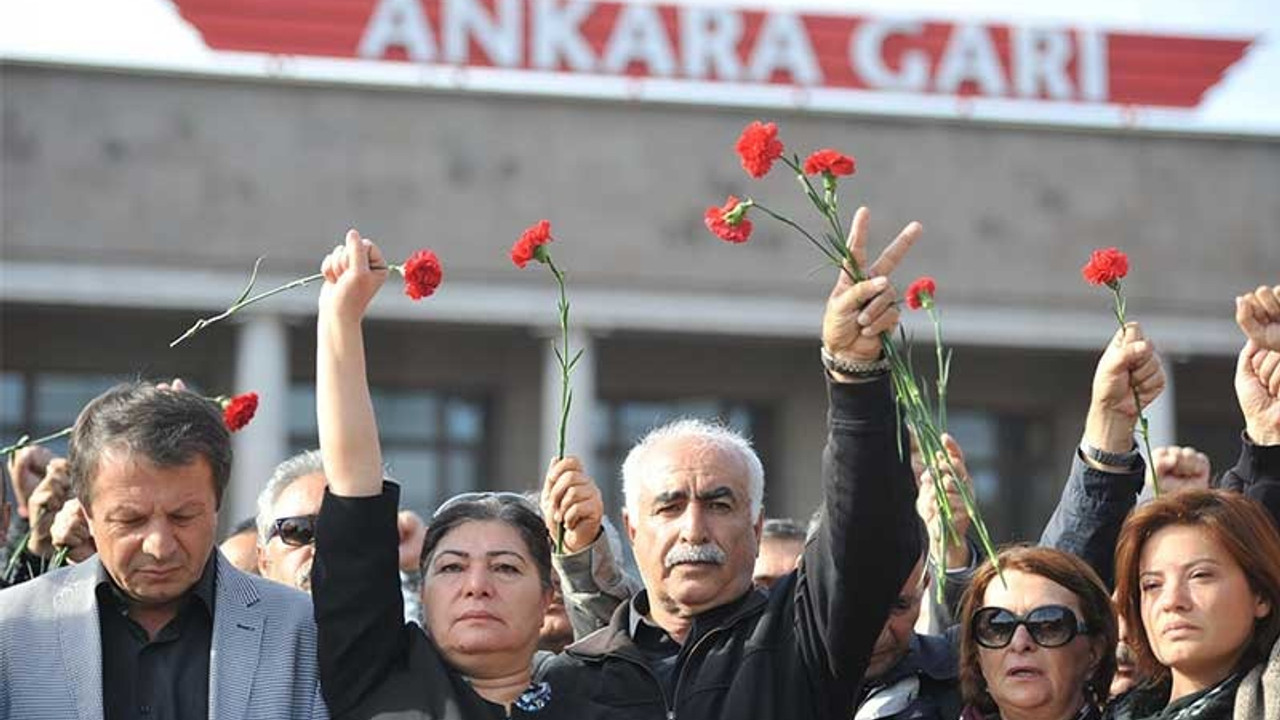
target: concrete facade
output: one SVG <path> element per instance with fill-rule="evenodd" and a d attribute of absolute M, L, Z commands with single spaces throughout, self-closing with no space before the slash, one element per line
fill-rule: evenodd
<path fill-rule="evenodd" d="M 811 219 L 791 179 L 780 172 L 753 182 L 739 168 L 731 146 L 741 126 L 761 112 L 109 72 L 11 63 L 0 65 L 3 147 L 0 181 L 0 368 L 7 372 L 84 371 L 196 376 L 208 387 L 244 389 L 254 381 L 303 383 L 313 377 L 314 289 L 298 290 L 262 306 L 271 321 L 218 325 L 173 351 L 165 346 L 197 316 L 218 311 L 238 293 L 255 256 L 267 254 L 260 287 L 312 272 L 349 226 L 377 239 L 394 259 L 425 245 L 441 254 L 447 279 L 438 297 L 416 305 L 389 289 L 375 303 L 370 333 L 371 376 L 387 387 L 450 388 L 488 399 L 486 485 L 507 488 L 534 486 L 545 468 L 548 396 L 543 343 L 555 331 L 553 285 L 544 269 L 515 270 L 505 252 L 523 227 L 544 216 L 554 223 L 556 261 L 568 270 L 575 323 L 591 346 L 595 396 L 579 394 L 579 435 L 594 434 L 592 401 L 717 397 L 765 408 L 770 514 L 805 517 L 817 499 L 824 397 L 816 349 L 822 306 L 834 274 L 802 239 L 759 217 L 751 243 L 733 248 L 708 235 L 701 221 L 704 208 L 745 192 L 797 218 Z M 1027 537 L 1047 517 L 1081 427 L 1094 357 L 1112 331 L 1108 293 L 1084 285 L 1078 271 L 1092 248 L 1117 244 L 1130 254 L 1129 307 L 1166 353 L 1176 390 L 1162 419 L 1172 438 L 1210 450 L 1217 468 L 1234 461 L 1231 439 L 1240 427 L 1230 382 L 1238 336 L 1231 318 L 1233 295 L 1275 278 L 1280 264 L 1280 142 L 1265 140 L 1046 129 L 773 112 L 788 146 L 800 153 L 830 145 L 856 155 L 860 172 L 841 189 L 845 204 L 872 207 L 875 251 L 910 219 L 924 222 L 926 236 L 897 277 L 902 287 L 919 273 L 937 276 L 948 338 L 957 345 L 951 407 L 1001 416 L 1003 428 L 1033 427 L 1004 461 L 1027 465 L 1024 485 L 1005 467 L 991 501 L 1005 537 Z M 266 439 L 239 438 L 241 457 L 271 455 L 284 446 L 278 426 Z M 268 459 L 238 475 L 232 508 L 243 511 Z M 266 360 L 247 357 L 263 344 L 280 346 Z M 928 326 L 912 316 L 908 326 L 927 339 Z M 928 346 L 917 349 L 917 362 L 931 366 Z"/>

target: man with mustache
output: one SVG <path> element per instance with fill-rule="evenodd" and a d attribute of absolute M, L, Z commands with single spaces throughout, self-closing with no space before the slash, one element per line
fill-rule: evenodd
<path fill-rule="evenodd" d="M 843 272 L 828 300 L 821 339 L 830 401 L 827 444 L 823 459 L 823 510 L 796 572 L 783 577 L 768 594 L 752 587 L 752 573 L 763 525 L 764 469 L 748 440 L 729 429 L 687 419 L 654 430 L 632 449 L 623 466 L 625 502 L 623 521 L 645 587 L 617 609 L 608 626 L 575 643 L 546 666 L 546 679 L 570 692 L 582 692 L 615 720 L 635 718 L 849 718 L 872 650 L 896 595 L 923 550 L 914 509 L 915 482 L 898 449 L 901 438 L 880 337 L 898 324 L 895 293 L 887 278 L 921 230 L 912 222 L 873 265 L 865 263 L 866 209 L 856 214 L 850 247 L 872 279 L 855 283 Z M 593 493 L 595 487 L 569 459 L 550 470 L 544 505 L 552 510 L 546 521 L 554 534 L 563 520 L 565 556 L 556 558 L 567 585 L 572 563 L 595 571 L 594 549 L 601 542 L 597 525 L 576 512 L 575 501 Z"/>

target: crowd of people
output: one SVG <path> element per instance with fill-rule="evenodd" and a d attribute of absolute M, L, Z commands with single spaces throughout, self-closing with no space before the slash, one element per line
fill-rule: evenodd
<path fill-rule="evenodd" d="M 1127 323 L 1101 351 L 1083 429 L 1059 502 L 1038 543 L 1003 547 L 987 558 L 970 538 L 959 493 L 968 479 L 961 446 L 946 437 L 948 475 L 940 484 L 900 449 L 912 443 L 898 416 L 880 345 L 900 320 L 891 275 L 921 231 L 913 222 L 886 248 L 862 282 L 840 273 L 821 323 L 821 371 L 829 396 L 819 507 L 807 523 L 764 517 L 765 471 L 748 438 L 717 424 L 687 418 L 652 429 L 624 459 L 622 528 L 610 525 L 600 488 L 580 458 L 557 458 L 532 493 L 476 492 L 450 497 L 426 519 L 399 509 L 400 485 L 385 472 L 367 379 L 362 320 L 388 273 L 381 250 L 353 232 L 323 260 L 317 328 L 316 401 L 320 448 L 285 459 L 263 485 L 256 512 L 215 545 L 218 514 L 232 464 L 229 433 L 215 405 L 175 383 L 122 383 L 93 400 L 80 412 L 64 459 L 37 445 L 20 449 L 7 462 L 17 505 L 0 509 L 0 535 L 10 538 L 0 599 L 0 720 L 159 718 L 449 718 L 772 719 L 1237 720 L 1280 716 L 1280 284 L 1238 296 L 1235 319 L 1243 335 L 1234 384 L 1244 423 L 1239 462 L 1214 480 L 1207 457 L 1190 448 L 1159 448 L 1149 469 L 1133 438 L 1141 413 L 1165 388 L 1157 347 L 1136 323 Z M 953 493 L 950 543 L 936 492 Z M 865 225 L 856 224 L 850 247 L 863 254 Z M 624 541 L 636 562 L 634 575 L 621 562 Z M 1149 475 L 1159 492 L 1138 502 Z"/>

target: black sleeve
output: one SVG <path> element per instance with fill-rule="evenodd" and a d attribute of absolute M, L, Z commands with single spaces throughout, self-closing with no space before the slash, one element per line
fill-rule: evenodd
<path fill-rule="evenodd" d="M 318 662 L 323 696 L 333 717 L 341 717 L 370 693 L 395 665 L 404 664 L 408 652 L 398 571 L 398 535 L 396 519 L 400 486 L 384 482 L 382 495 L 370 497 L 340 497 L 326 491 L 319 517 L 312 574 L 313 603 L 318 633 Z"/>
<path fill-rule="evenodd" d="M 1236 490 L 1260 502 L 1267 510 L 1280 528 L 1280 445 L 1255 445 L 1246 434 L 1242 434 L 1242 443 L 1241 454 L 1235 466 L 1224 475 L 1223 487 Z"/>
<path fill-rule="evenodd" d="M 873 647 L 897 595 L 922 551 L 914 504 L 916 489 L 911 470 L 899 451 L 899 431 L 888 377 L 871 382 L 856 384 L 829 383 L 828 439 L 823 458 L 823 505 L 818 529 L 806 546 L 794 590 L 797 642 L 806 664 L 813 672 L 831 717 L 849 717 Z"/>
<path fill-rule="evenodd" d="M 1042 533 L 1040 545 L 1071 553 L 1079 557 L 1092 567 L 1109 589 L 1114 587 L 1114 560 L 1115 548 L 1123 522 L 1135 504 L 1146 474 L 1145 462 L 1138 462 L 1137 467 L 1126 473 L 1114 473 L 1092 468 L 1080 457 L 1078 449 L 1074 454 L 1070 473 L 1058 505 Z"/>

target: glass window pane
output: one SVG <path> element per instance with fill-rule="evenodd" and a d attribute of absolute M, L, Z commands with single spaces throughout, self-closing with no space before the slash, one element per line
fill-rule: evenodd
<path fill-rule="evenodd" d="M 433 394 L 420 391 L 399 391 L 374 389 L 372 393 L 380 434 L 385 440 L 432 440 L 438 436 L 438 398 Z"/>
<path fill-rule="evenodd" d="M 446 456 L 446 495 L 450 496 L 479 489 L 482 484 L 478 468 L 479 464 L 475 452 L 470 450 L 450 450 Z"/>
<path fill-rule="evenodd" d="M 24 382 L 21 374 L 14 372 L 2 372 L 0 376 L 0 425 L 7 426 L 21 425 L 23 419 L 24 391 Z"/>
<path fill-rule="evenodd" d="M 388 468 L 389 475 L 401 484 L 401 507 L 414 510 L 427 519 L 438 503 L 439 489 L 438 466 L 438 453 L 432 450 L 389 448 L 383 450 L 383 458 Z"/>
<path fill-rule="evenodd" d="M 470 444 L 479 442 L 483 429 L 483 411 L 479 403 L 455 398 L 446 403 L 445 410 L 446 436 L 450 441 Z"/>
<path fill-rule="evenodd" d="M 114 377 L 100 374 L 44 373 L 37 375 L 35 383 L 35 420 L 38 427 L 32 430 L 39 432 L 53 432 L 69 426 L 74 422 L 80 411 L 88 402 L 119 381 Z"/>
<path fill-rule="evenodd" d="M 314 384 L 293 384 L 290 389 L 288 401 L 288 419 L 289 431 L 291 435 L 310 437 L 315 437 L 317 433 L 316 407 L 314 389 Z"/>

